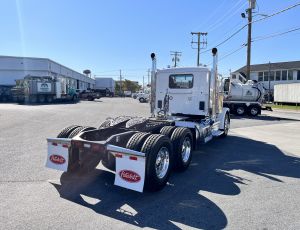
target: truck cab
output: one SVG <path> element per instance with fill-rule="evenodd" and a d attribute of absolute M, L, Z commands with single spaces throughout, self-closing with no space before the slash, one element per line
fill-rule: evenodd
<path fill-rule="evenodd" d="M 212 80 L 211 72 L 208 68 L 200 67 L 188 67 L 184 68 L 172 68 L 160 70 L 157 70 L 156 79 L 156 93 L 155 114 L 159 113 L 163 108 L 166 103 L 168 106 L 168 115 L 200 116 L 204 117 L 210 115 L 212 108 L 212 100 L 216 101 L 221 100 L 222 95 L 220 86 L 220 80 L 217 76 L 216 83 Z M 219 102 L 215 108 L 217 113 L 222 110 L 222 105 Z M 214 84 L 216 84 L 216 90 L 214 90 Z"/>

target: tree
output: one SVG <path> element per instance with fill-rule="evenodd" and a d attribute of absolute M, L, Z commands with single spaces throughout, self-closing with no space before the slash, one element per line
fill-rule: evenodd
<path fill-rule="evenodd" d="M 122 81 L 122 91 L 127 91 L 136 92 L 140 90 L 141 89 L 141 85 L 138 84 L 138 82 L 132 81 L 125 79 L 126 80 Z M 115 92 L 120 92 L 120 81 L 116 81 L 115 88 Z"/>

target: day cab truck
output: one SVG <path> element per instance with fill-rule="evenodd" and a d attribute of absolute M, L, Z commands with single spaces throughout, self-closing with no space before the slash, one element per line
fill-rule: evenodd
<path fill-rule="evenodd" d="M 50 168 L 70 173 L 85 172 L 92 170 L 102 161 L 103 166 L 115 172 L 114 184 L 129 189 L 140 192 L 145 190 L 156 191 L 163 188 L 167 182 L 172 170 L 184 171 L 189 167 L 192 157 L 193 150 L 201 148 L 201 144 L 206 143 L 214 137 L 227 137 L 230 125 L 229 108 L 223 108 L 223 104 L 220 80 L 217 73 L 217 48 L 212 50 L 214 62 L 212 70 L 203 67 L 181 68 L 173 68 L 160 70 L 156 70 L 156 58 L 154 53 L 151 54 L 152 62 L 151 87 L 151 117 L 132 117 L 126 116 L 106 119 L 98 128 L 73 125 L 62 130 L 56 138 L 47 138 L 48 152 L 46 166 Z"/>

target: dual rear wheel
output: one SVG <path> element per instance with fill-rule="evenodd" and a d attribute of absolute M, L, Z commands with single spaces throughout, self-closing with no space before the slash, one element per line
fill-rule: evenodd
<path fill-rule="evenodd" d="M 159 190 L 163 188 L 167 182 L 171 172 L 173 168 L 178 171 L 182 171 L 188 168 L 191 160 L 192 153 L 193 139 L 192 132 L 188 128 L 178 127 L 178 128 L 171 126 L 166 126 L 161 129 L 161 134 L 138 133 L 134 134 L 129 140 L 126 147 L 127 148 L 145 153 L 147 157 L 146 167 L 146 171 L 145 188 L 150 191 L 155 191 Z"/>

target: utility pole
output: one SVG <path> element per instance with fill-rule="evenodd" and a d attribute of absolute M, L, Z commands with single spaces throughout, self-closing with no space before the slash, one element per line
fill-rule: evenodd
<path fill-rule="evenodd" d="M 174 61 L 174 67 L 177 67 L 177 62 L 181 61 L 180 60 L 179 57 L 181 56 L 182 52 L 174 51 L 170 51 L 171 55 L 171 56 L 175 56 L 172 58 L 172 61 Z"/>
<path fill-rule="evenodd" d="M 246 11 L 248 15 L 248 30 L 247 47 L 247 63 L 246 74 L 248 79 L 250 79 L 250 71 L 251 59 L 251 46 L 252 28 L 252 10 L 255 9 L 256 0 L 248 0 L 249 2 L 249 7 Z"/>
<path fill-rule="evenodd" d="M 268 85 L 269 83 L 268 90 L 268 101 L 270 104 L 270 82 L 271 68 L 271 64 L 269 60 L 269 66 L 268 81 Z"/>
<path fill-rule="evenodd" d="M 192 45 L 195 43 L 197 44 L 197 66 L 200 66 L 200 51 L 201 49 L 205 49 L 207 46 L 207 34 L 209 33 L 205 32 L 191 32 L 192 37 L 193 35 L 197 35 L 198 39 L 197 37 L 197 42 L 194 42 L 192 38 L 191 46 Z M 201 36 L 203 36 L 203 40 L 201 42 Z M 193 46 L 192 47 L 194 50 Z M 201 46 L 202 44 L 202 48 Z"/>
<path fill-rule="evenodd" d="M 119 92 L 121 97 L 122 93 L 122 77 L 121 68 L 120 70 L 120 86 L 119 84 L 120 91 Z"/>

